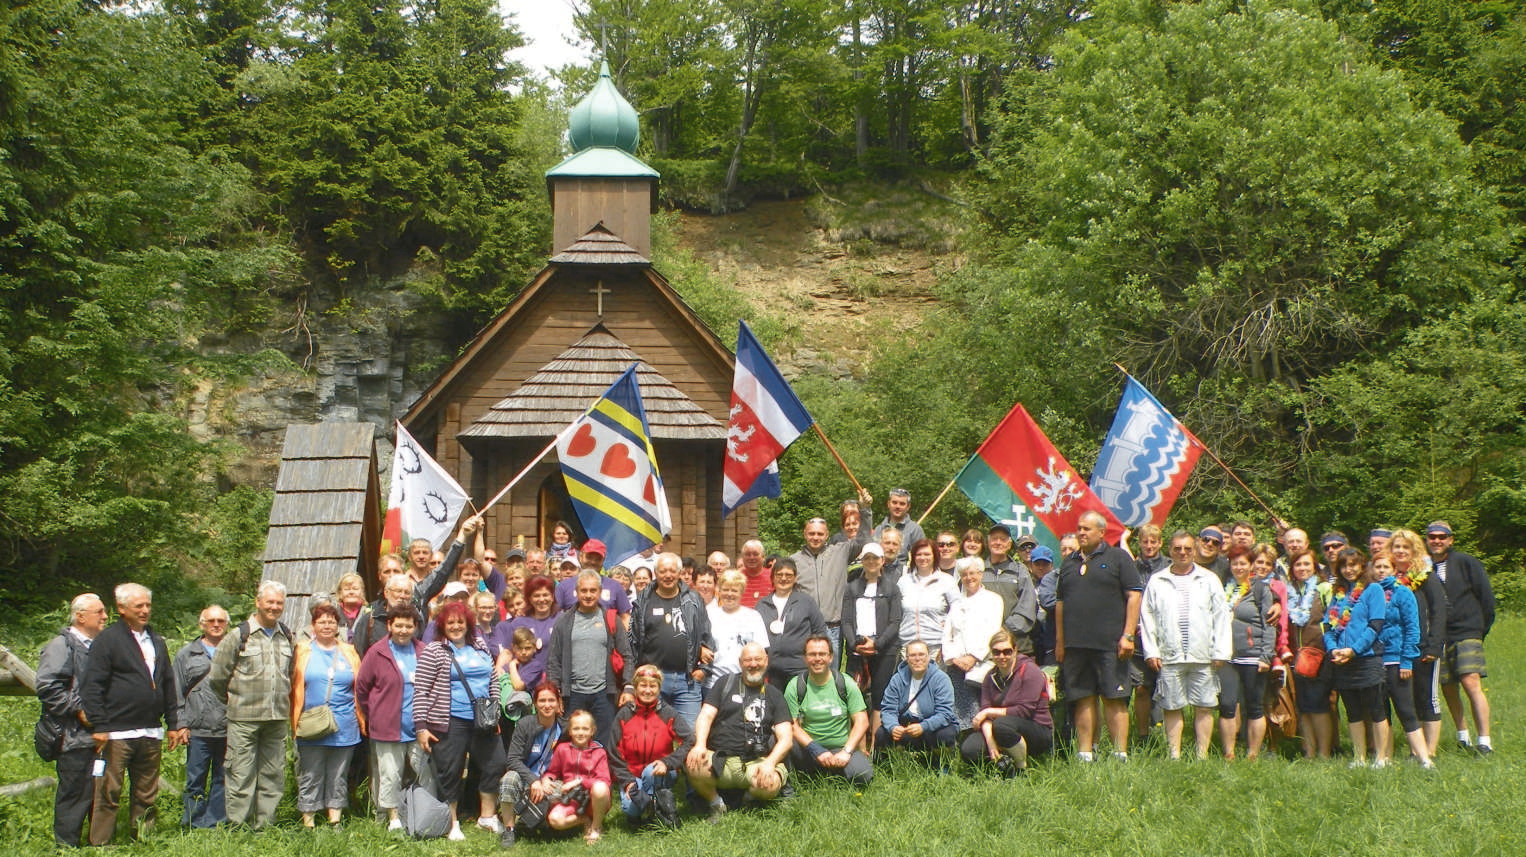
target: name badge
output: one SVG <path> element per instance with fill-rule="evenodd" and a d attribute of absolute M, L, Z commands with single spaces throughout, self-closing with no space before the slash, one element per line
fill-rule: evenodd
<path fill-rule="evenodd" d="M 607 602 L 611 600 L 611 594 L 609 589 L 606 588 L 601 590 L 602 600 Z"/>
<path fill-rule="evenodd" d="M 743 702 L 743 698 L 741 694 L 732 694 L 731 700 L 735 703 L 740 704 Z"/>

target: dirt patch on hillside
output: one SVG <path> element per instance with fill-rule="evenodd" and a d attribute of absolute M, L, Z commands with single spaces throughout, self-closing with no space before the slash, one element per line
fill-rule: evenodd
<path fill-rule="evenodd" d="M 800 328 L 797 348 L 775 355 L 783 371 L 823 370 L 840 377 L 859 375 L 877 343 L 913 328 L 936 301 L 932 290 L 940 274 L 957 266 L 960 260 L 952 254 L 858 242 L 850 245 L 830 240 L 827 230 L 813 222 L 804 200 L 756 202 L 745 210 L 722 215 L 684 213 L 679 218 L 678 241 L 724 280 L 732 282 L 757 309 L 778 315 Z"/>

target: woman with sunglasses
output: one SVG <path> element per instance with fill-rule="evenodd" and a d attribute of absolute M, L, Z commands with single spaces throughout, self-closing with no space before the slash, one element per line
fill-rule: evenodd
<path fill-rule="evenodd" d="M 961 754 L 968 764 L 976 764 L 983 759 L 990 760 L 1005 777 L 1016 777 L 1026 770 L 1028 755 L 1044 755 L 1052 747 L 1052 721 L 1049 709 L 1048 682 L 1039 666 L 1029 657 L 1017 651 L 1015 639 L 1009 630 L 1002 629 L 990 637 L 989 652 L 995 665 L 981 684 L 981 708 L 972 721 L 973 732 L 961 744 Z"/>

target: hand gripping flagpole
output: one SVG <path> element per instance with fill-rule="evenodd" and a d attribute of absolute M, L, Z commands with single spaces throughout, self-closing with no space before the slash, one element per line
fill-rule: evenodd
<path fill-rule="evenodd" d="M 1239 487 L 1244 490 L 1247 495 L 1270 515 L 1275 525 L 1281 530 L 1286 530 L 1290 525 L 1283 519 L 1266 503 L 1205 443 L 1198 439 L 1205 453 L 1228 474 Z M 1114 366 L 1127 377 L 1133 377 L 1121 364 L 1114 362 Z"/>

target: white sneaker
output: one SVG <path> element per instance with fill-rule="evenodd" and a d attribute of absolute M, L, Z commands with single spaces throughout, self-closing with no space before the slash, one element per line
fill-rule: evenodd
<path fill-rule="evenodd" d="M 483 818 L 479 818 L 477 822 L 477 827 L 488 832 L 498 835 L 503 832 L 503 827 L 501 822 L 495 815 Z"/>
<path fill-rule="evenodd" d="M 389 823 L 387 829 L 390 832 L 399 831 L 403 830 L 403 824 L 400 818 L 392 818 Z"/>
<path fill-rule="evenodd" d="M 466 837 L 462 831 L 458 822 L 454 822 L 446 838 L 450 841 L 464 841 Z"/>

